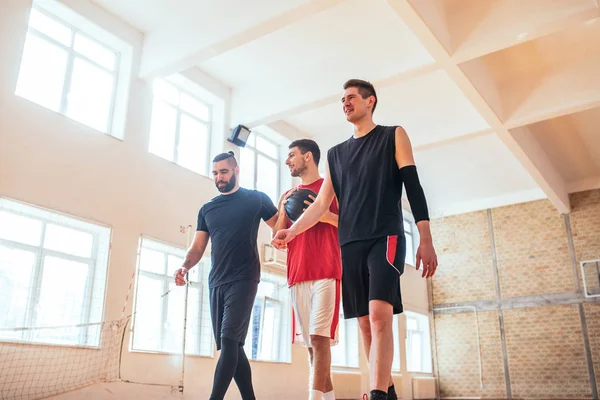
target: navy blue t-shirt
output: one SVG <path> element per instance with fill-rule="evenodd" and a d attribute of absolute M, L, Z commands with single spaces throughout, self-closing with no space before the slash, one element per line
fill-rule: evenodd
<path fill-rule="evenodd" d="M 240 280 L 260 281 L 260 262 L 257 244 L 257 238 L 259 226 L 261 219 L 267 221 L 277 213 L 277 209 L 269 197 L 264 192 L 240 188 L 235 192 L 228 195 L 219 195 L 203 205 L 199 211 L 197 230 L 208 232 L 212 245 L 211 254 L 212 266 L 209 276 L 209 288 Z"/>

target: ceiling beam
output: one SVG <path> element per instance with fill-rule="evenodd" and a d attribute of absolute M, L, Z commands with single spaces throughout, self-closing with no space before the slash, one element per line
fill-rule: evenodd
<path fill-rule="evenodd" d="M 473 59 L 523 43 L 530 41 L 562 31 L 581 26 L 582 23 L 593 20 L 600 17 L 600 10 L 596 7 L 595 9 L 587 10 L 556 21 L 551 21 L 528 30 L 518 35 L 507 35 L 491 38 L 475 45 L 468 45 L 463 47 L 459 47 L 452 55 L 452 59 L 459 64 Z"/>
<path fill-rule="evenodd" d="M 214 95 L 221 98 L 226 102 L 231 102 L 231 88 L 225 85 L 220 81 L 211 76 L 200 69 L 196 67 L 193 67 L 188 69 L 181 71 L 181 75 L 191 80 L 200 86 L 204 89 L 210 92 Z"/>
<path fill-rule="evenodd" d="M 535 113 L 529 113 L 526 115 L 521 117 L 509 118 L 505 123 L 506 129 L 512 129 L 552 119 L 558 118 L 563 116 L 575 114 L 597 108 L 600 108 L 600 94 L 597 99 L 584 101 L 579 104 L 565 105 L 545 112 Z M 595 83 L 589 83 L 593 85 Z"/>
<path fill-rule="evenodd" d="M 245 123 L 248 127 L 254 127 L 271 123 L 271 122 L 281 120 L 296 115 L 323 107 L 340 101 L 342 91 L 341 86 L 344 82 L 340 82 L 340 90 L 337 94 L 332 94 L 326 97 L 279 111 L 273 110 L 266 111 L 265 114 L 249 122 Z M 391 86 L 435 71 L 442 67 L 436 63 L 432 63 L 407 71 L 403 72 L 381 80 L 372 82 L 379 90 L 385 87 Z"/>
<path fill-rule="evenodd" d="M 597 177 L 569 183 L 567 185 L 567 190 L 569 193 L 573 193 L 593 190 L 600 189 L 600 176 Z"/>
<path fill-rule="evenodd" d="M 307 133 L 284 121 L 281 120 L 270 123 L 265 126 L 267 126 L 280 134 L 291 141 L 299 139 L 313 138 L 311 137 L 313 136 Z"/>
<path fill-rule="evenodd" d="M 548 198 L 560 213 L 569 213 L 571 208 L 567 191 L 564 182 L 541 148 L 536 148 L 530 141 L 522 140 L 520 144 L 503 124 L 500 119 L 453 59 L 407 0 L 385 0 L 411 30 L 433 57 L 444 69 L 448 75 L 486 121 L 506 146 L 544 192 Z"/>
<path fill-rule="evenodd" d="M 495 133 L 492 129 L 485 129 L 485 130 L 469 133 L 449 138 L 420 145 L 413 146 L 413 151 L 416 152 L 428 150 L 439 147 L 455 143 L 473 139 Z"/>
<path fill-rule="evenodd" d="M 150 79 L 160 76 L 166 76 L 197 65 L 209 59 L 244 45 L 281 29 L 300 20 L 311 17 L 322 11 L 341 3 L 347 0 L 312 0 L 304 4 L 267 20 L 215 43 L 206 46 L 198 47 L 197 41 L 195 42 L 193 33 L 189 31 L 186 27 L 172 28 L 167 31 L 161 31 L 148 35 L 144 44 L 139 76 L 145 79 Z"/>

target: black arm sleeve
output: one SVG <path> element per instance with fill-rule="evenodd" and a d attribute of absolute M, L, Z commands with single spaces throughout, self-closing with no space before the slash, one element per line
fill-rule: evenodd
<path fill-rule="evenodd" d="M 405 187 L 412 212 L 416 222 L 425 220 L 429 220 L 428 208 L 424 192 L 420 183 L 415 165 L 408 165 L 400 169 L 400 175 Z"/>

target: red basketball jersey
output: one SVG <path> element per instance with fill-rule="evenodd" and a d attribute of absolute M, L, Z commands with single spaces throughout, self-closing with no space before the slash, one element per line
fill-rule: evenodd
<path fill-rule="evenodd" d="M 336 227 L 328 223 L 319 222 L 315 225 L 288 243 L 287 257 L 288 285 L 291 286 L 300 282 L 331 278 L 341 280 L 342 275 L 341 258 L 338 236 L 338 231 Z M 299 188 L 307 188 L 319 194 L 324 178 L 319 179 L 308 185 L 300 185 Z M 329 210 L 333 213 L 338 214 L 338 205 L 334 198 Z M 288 226 L 292 225 L 288 218 Z"/>

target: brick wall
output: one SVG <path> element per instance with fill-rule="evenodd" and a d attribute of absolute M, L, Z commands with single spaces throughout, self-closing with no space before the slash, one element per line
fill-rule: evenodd
<path fill-rule="evenodd" d="M 497 253 L 499 278 L 502 297 L 506 298 L 524 296 L 545 293 L 560 293 L 574 290 L 573 274 L 564 219 L 548 201 L 537 201 L 508 207 L 504 207 L 492 210 L 493 229 Z"/>
<path fill-rule="evenodd" d="M 464 393 L 471 393 L 478 390 L 479 380 L 476 337 L 473 317 L 468 314 L 460 314 L 456 315 L 446 315 L 438 316 L 435 321 L 435 327 L 437 336 L 439 373 L 446 379 L 442 395 L 453 397 L 457 397 Z M 457 359 L 456 354 L 463 355 Z"/>
<path fill-rule="evenodd" d="M 597 206 L 600 202 L 600 191 L 592 191 L 574 194 L 571 199 L 573 206 L 573 210 L 571 214 L 571 223 L 575 252 L 578 263 L 585 260 L 600 259 L 600 207 Z M 580 277 L 582 276 L 578 267 L 578 273 Z"/>
<path fill-rule="evenodd" d="M 573 398 L 591 398 L 591 390 L 579 313 L 577 304 L 518 309 L 504 311 L 505 330 L 509 368 L 513 397 L 522 398 L 550 398 L 554 397 Z"/>
<path fill-rule="evenodd" d="M 589 337 L 596 382 L 598 391 L 600 394 L 600 304 L 585 304 L 584 307 Z"/>
<path fill-rule="evenodd" d="M 470 312 L 451 315 L 438 315 L 435 319 L 435 328 L 437 339 L 439 375 L 444 378 L 444 384 L 441 388 L 441 397 L 460 397 L 466 394 L 478 393 L 486 397 L 494 398 L 505 397 L 505 383 L 503 371 L 502 354 L 497 314 L 493 312 L 478 312 L 479 336 L 479 345 L 481 349 L 481 370 L 484 374 L 481 380 L 479 366 L 477 332 L 474 314 Z M 483 387 L 481 385 L 483 379 Z"/>
<path fill-rule="evenodd" d="M 436 354 L 441 397 L 458 397 L 507 398 L 507 380 L 504 369 L 503 345 L 507 353 L 508 380 L 513 398 L 592 398 L 592 393 L 583 331 L 578 304 L 546 305 L 532 303 L 526 307 L 514 307 L 511 299 L 520 298 L 534 299 L 544 296 L 565 295 L 572 299 L 581 299 L 574 277 L 567 227 L 571 229 L 576 261 L 600 258 L 600 190 L 571 195 L 573 210 L 567 221 L 545 200 L 494 209 L 489 212 L 477 212 L 434 220 L 431 224 L 440 266 L 432 282 L 434 307 L 439 308 L 452 303 L 475 305 L 479 308 L 478 317 L 483 376 L 483 388 L 479 381 L 479 365 L 476 341 L 477 334 L 473 312 L 439 311 L 434 318 Z M 600 301 L 583 305 L 596 381 L 600 384 Z M 499 312 L 495 309 L 496 294 L 492 243 L 495 247 L 497 272 L 502 302 L 505 342 L 501 340 Z M 573 304 L 581 300 L 568 300 Z"/>
<path fill-rule="evenodd" d="M 570 217 L 576 258 L 578 263 L 584 260 L 600 259 L 600 190 L 577 193 L 571 196 L 572 206 L 573 210 Z M 600 304 L 585 304 L 584 308 L 588 327 L 588 331 L 597 388 L 598 393 L 600 393 Z"/>
<path fill-rule="evenodd" d="M 435 236 L 435 243 L 439 265 L 445 266 L 437 271 L 433 290 L 435 302 L 444 303 L 461 302 L 474 300 L 495 299 L 495 290 L 491 254 L 491 244 L 489 234 L 487 212 L 477 212 L 457 216 L 453 216 L 438 220 L 431 221 L 431 229 Z"/>

